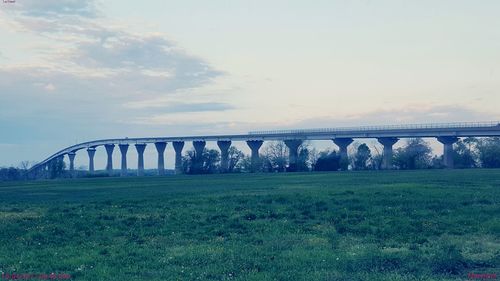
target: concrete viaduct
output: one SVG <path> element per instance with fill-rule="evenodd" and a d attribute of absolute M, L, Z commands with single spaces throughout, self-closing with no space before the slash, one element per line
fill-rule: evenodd
<path fill-rule="evenodd" d="M 70 163 L 69 169 L 72 174 L 75 170 L 74 162 L 77 151 L 86 149 L 89 157 L 89 172 L 94 172 L 94 155 L 98 146 L 104 146 L 107 153 L 107 162 L 106 169 L 110 175 L 113 171 L 112 154 L 117 144 L 121 155 L 121 175 L 125 176 L 127 172 L 127 153 L 130 145 L 134 145 L 138 155 L 137 172 L 139 176 L 144 175 L 144 150 L 148 144 L 154 144 L 158 153 L 158 175 L 165 175 L 164 153 L 168 143 L 171 143 L 175 151 L 175 172 L 180 172 L 182 165 L 182 151 L 186 142 L 192 142 L 196 155 L 200 155 L 205 147 L 207 141 L 216 141 L 221 153 L 221 167 L 224 171 L 228 166 L 228 149 L 233 141 L 245 141 L 251 150 L 251 160 L 254 164 L 259 162 L 259 150 L 264 141 L 284 141 L 289 150 L 289 161 L 291 167 L 295 165 L 299 146 L 306 140 L 332 140 L 339 148 L 341 158 L 347 159 L 348 146 L 352 143 L 354 138 L 373 138 L 383 145 L 383 160 L 382 167 L 389 170 L 392 166 L 393 145 L 402 138 L 430 137 L 435 138 L 444 145 L 444 165 L 448 168 L 453 168 L 453 145 L 460 137 L 500 137 L 500 122 L 481 122 L 399 125 L 351 127 L 315 129 L 262 131 L 250 132 L 248 134 L 174 137 L 130 138 L 98 140 L 82 143 L 68 147 L 54 154 L 31 168 L 30 172 L 37 173 L 48 169 L 50 161 L 58 160 L 67 155 Z"/>

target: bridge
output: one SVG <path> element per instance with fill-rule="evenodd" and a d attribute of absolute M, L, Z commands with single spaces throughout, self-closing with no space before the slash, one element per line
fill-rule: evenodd
<path fill-rule="evenodd" d="M 112 155 L 117 144 L 121 154 L 121 176 L 127 175 L 127 153 L 130 145 L 134 145 L 138 155 L 137 172 L 139 176 L 144 175 L 144 150 L 148 144 L 154 144 L 158 153 L 158 175 L 165 175 L 164 153 L 168 143 L 171 143 L 175 151 L 175 167 L 176 173 L 180 172 L 182 167 L 182 151 L 186 142 L 192 142 L 196 155 L 201 155 L 205 147 L 207 141 L 216 141 L 221 153 L 221 170 L 227 170 L 229 165 L 228 151 L 233 141 L 245 141 L 251 150 L 251 161 L 253 166 L 260 162 L 259 150 L 264 141 L 284 141 L 289 151 L 289 166 L 295 166 L 297 159 L 298 149 L 305 140 L 331 140 L 338 146 L 341 159 L 348 160 L 348 147 L 355 138 L 369 138 L 376 139 L 383 147 L 383 169 L 390 169 L 392 165 L 393 145 L 402 138 L 415 138 L 420 137 L 435 138 L 444 145 L 443 161 L 446 168 L 453 168 L 453 144 L 463 137 L 500 137 L 500 121 L 491 122 L 442 123 L 377 126 L 350 127 L 288 130 L 253 131 L 247 134 L 231 135 L 211 135 L 167 137 L 133 138 L 105 139 L 81 143 L 60 150 L 32 167 L 29 171 L 37 174 L 47 170 L 50 162 L 59 160 L 67 155 L 70 163 L 69 170 L 73 174 L 75 170 L 74 160 L 78 151 L 86 149 L 89 157 L 89 172 L 93 173 L 95 169 L 94 164 L 94 155 L 98 146 L 104 146 L 107 154 L 107 161 L 106 170 L 111 175 L 113 171 Z"/>

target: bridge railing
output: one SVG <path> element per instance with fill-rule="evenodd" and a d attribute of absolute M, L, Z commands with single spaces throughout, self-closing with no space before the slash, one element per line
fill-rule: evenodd
<path fill-rule="evenodd" d="M 484 128 L 500 126 L 500 121 L 489 121 L 487 122 L 465 122 L 443 123 L 435 123 L 413 124 L 395 125 L 367 126 L 349 127 L 327 128 L 300 129 L 284 130 L 276 130 L 254 131 L 249 132 L 249 135 L 276 134 L 289 134 L 312 133 L 330 133 L 352 131 L 369 131 L 392 130 L 400 130 L 423 129 L 438 129 L 461 128 Z"/>

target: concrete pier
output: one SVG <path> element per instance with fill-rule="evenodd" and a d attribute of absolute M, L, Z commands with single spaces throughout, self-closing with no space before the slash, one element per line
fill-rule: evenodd
<path fill-rule="evenodd" d="M 181 174 L 182 172 L 182 152 L 184 145 L 184 141 L 173 141 L 172 144 L 174 148 L 175 154 L 175 173 L 177 174 Z"/>
<path fill-rule="evenodd" d="M 129 144 L 119 144 L 119 148 L 121 153 L 121 167 L 120 176 L 127 176 L 128 173 L 127 168 L 127 157 L 126 155 L 128 150 Z"/>
<path fill-rule="evenodd" d="M 383 169 L 392 169 L 393 161 L 393 145 L 400 139 L 393 137 L 386 137 L 384 138 L 378 138 L 378 142 L 382 144 L 383 146 L 382 164 L 381 167 Z"/>
<path fill-rule="evenodd" d="M 71 177 L 75 177 L 75 168 L 74 161 L 76 156 L 76 152 L 73 151 L 68 153 L 68 156 L 70 164 L 69 169 Z"/>
<path fill-rule="evenodd" d="M 348 146 L 353 142 L 353 138 L 336 138 L 332 140 L 339 148 L 339 151 L 341 163 L 341 169 L 346 170 L 348 167 L 349 162 L 348 155 Z"/>
<path fill-rule="evenodd" d="M 193 141 L 193 146 L 195 150 L 195 157 L 197 158 L 202 157 L 203 152 L 206 145 L 206 142 L 204 141 Z"/>
<path fill-rule="evenodd" d="M 245 142 L 247 143 L 247 144 L 251 150 L 251 172 L 257 172 L 260 170 L 261 162 L 259 152 L 259 150 L 264 142 L 261 140 L 249 140 Z"/>
<path fill-rule="evenodd" d="M 113 161 L 112 156 L 115 145 L 113 144 L 106 144 L 105 147 L 107 154 L 107 162 L 106 169 L 109 176 L 112 176 L 113 172 Z"/>
<path fill-rule="evenodd" d="M 158 155 L 157 167 L 158 173 L 159 176 L 165 175 L 165 171 L 164 154 L 167 144 L 166 142 L 156 142 L 155 145 Z"/>
<path fill-rule="evenodd" d="M 217 144 L 221 152 L 221 172 L 223 173 L 227 173 L 229 170 L 229 151 L 228 151 L 231 145 L 231 141 L 217 141 Z"/>
<path fill-rule="evenodd" d="M 140 176 L 144 176 L 144 153 L 146 146 L 146 144 L 135 144 L 136 150 L 138 154 L 138 158 L 137 175 Z"/>
<path fill-rule="evenodd" d="M 91 147 L 87 149 L 88 154 L 89 158 L 89 171 L 90 173 L 94 173 L 95 169 L 94 164 L 94 158 L 96 150 L 94 147 Z"/>
<path fill-rule="evenodd" d="M 443 163 L 446 168 L 454 169 L 453 150 L 453 144 L 458 141 L 458 137 L 450 136 L 441 136 L 436 139 L 444 145 L 443 154 Z"/>
<path fill-rule="evenodd" d="M 288 147 L 289 153 L 289 165 L 287 171 L 292 172 L 298 171 L 297 170 L 298 150 L 301 144 L 302 146 L 303 141 L 299 139 L 291 139 L 289 140 L 284 140 L 285 145 Z"/>

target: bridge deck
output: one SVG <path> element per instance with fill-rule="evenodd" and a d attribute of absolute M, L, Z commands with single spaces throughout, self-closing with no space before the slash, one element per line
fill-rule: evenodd
<path fill-rule="evenodd" d="M 500 122 L 497 121 L 493 122 L 446 123 L 378 126 L 309 129 L 291 130 L 256 131 L 247 134 L 225 135 L 210 135 L 167 137 L 127 138 L 108 139 L 98 140 L 77 144 L 66 148 L 52 155 L 31 168 L 34 169 L 57 157 L 83 149 L 100 146 L 108 144 L 131 144 L 182 141 L 198 141 L 196 140 L 211 141 L 227 140 L 234 141 L 261 140 L 265 141 L 272 140 L 300 139 L 303 140 L 330 140 L 336 138 L 378 138 L 391 137 L 400 138 L 433 137 L 451 136 L 458 137 L 491 137 L 500 136 Z"/>

